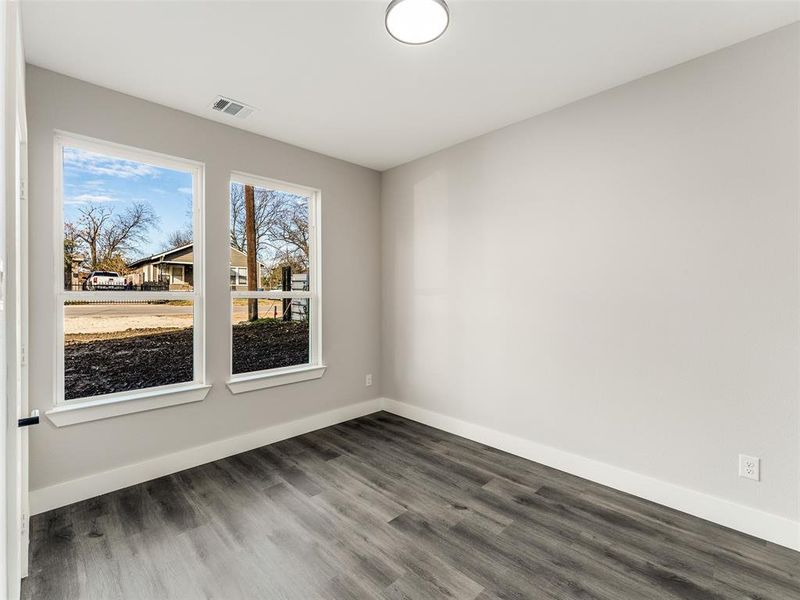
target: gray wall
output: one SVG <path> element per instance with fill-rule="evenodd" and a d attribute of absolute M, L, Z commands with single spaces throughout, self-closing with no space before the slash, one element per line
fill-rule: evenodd
<path fill-rule="evenodd" d="M 786 517 L 798 518 L 798 242 L 799 26 L 795 24 L 385 172 L 382 179 L 383 313 L 383 395 Z M 737 478 L 737 455 L 741 452 L 762 457 L 762 483 Z"/>
<path fill-rule="evenodd" d="M 59 308 L 53 296 L 53 281 L 61 276 L 53 261 L 53 131 L 57 129 L 190 159 L 205 162 L 207 269 L 207 365 L 209 380 L 214 385 L 206 401 L 56 429 L 46 418 L 30 437 L 30 488 L 34 490 L 74 478 L 136 462 L 372 398 L 378 396 L 380 302 L 379 257 L 379 173 L 37 68 L 28 66 L 27 92 L 30 145 L 30 286 L 31 308 L 30 337 L 30 406 L 44 411 L 53 405 L 52 348 L 63 341 L 55 339 L 55 316 Z M 230 347 L 230 300 L 228 288 L 229 234 L 228 180 L 233 169 L 322 189 L 323 313 L 323 357 L 329 367 L 323 379 L 234 396 L 226 388 Z M 375 373 L 374 387 L 364 387 L 364 373 Z"/>

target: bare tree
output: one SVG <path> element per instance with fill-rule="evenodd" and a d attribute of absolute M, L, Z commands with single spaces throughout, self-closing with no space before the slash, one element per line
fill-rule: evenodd
<path fill-rule="evenodd" d="M 232 246 L 242 252 L 246 252 L 245 244 L 244 221 L 245 216 L 244 199 L 244 186 L 232 182 L 230 186 L 231 210 L 231 225 L 230 229 L 231 241 Z"/>
<path fill-rule="evenodd" d="M 139 246 L 147 243 L 149 230 L 157 225 L 158 219 L 148 203 L 136 202 L 129 205 L 124 211 L 116 212 L 111 208 L 93 203 L 89 203 L 78 210 L 79 216 L 76 222 L 66 224 L 74 230 L 74 236 L 80 246 L 85 247 L 88 251 L 88 265 L 91 271 L 113 266 L 117 268 L 125 263 L 125 259 L 131 254 L 135 254 Z"/>
<path fill-rule="evenodd" d="M 74 230 L 75 237 L 81 245 L 85 245 L 88 249 L 89 253 L 89 266 L 91 270 L 95 270 L 99 262 L 99 256 L 101 240 L 101 233 L 106 226 L 106 223 L 112 218 L 111 211 L 93 203 L 91 203 L 79 209 L 79 215 L 77 223 L 68 223 Z"/>
<path fill-rule="evenodd" d="M 166 241 L 163 245 L 163 250 L 169 250 L 188 245 L 194 242 L 191 228 L 187 228 L 175 230 L 169 234 Z"/>
<path fill-rule="evenodd" d="M 268 236 L 276 253 L 277 257 L 283 256 L 287 262 L 292 262 L 305 271 L 308 267 L 309 255 L 309 235 L 308 204 L 304 202 L 299 202 L 292 200 L 286 200 L 280 205 L 279 218 L 274 220 Z"/>
<path fill-rule="evenodd" d="M 266 259 L 270 251 L 269 233 L 274 227 L 277 220 L 281 218 L 281 204 L 280 199 L 281 193 L 261 188 L 253 188 L 255 236 L 255 246 L 260 259 Z M 231 245 L 243 253 L 247 253 L 247 241 L 245 195 L 245 186 L 233 183 L 231 187 Z"/>
<path fill-rule="evenodd" d="M 254 245 L 257 249 L 258 260 L 269 265 L 270 269 L 284 265 L 291 265 L 294 271 L 307 269 L 309 252 L 308 204 L 291 194 L 274 190 L 268 190 L 261 188 L 253 188 L 254 212 Z M 247 186 L 233 183 L 231 187 L 231 245 L 245 254 L 249 254 L 248 249 L 245 191 Z"/>
<path fill-rule="evenodd" d="M 193 243 L 193 213 L 192 200 L 188 199 L 185 213 L 186 219 L 184 225 L 180 228 L 173 231 L 169 234 L 166 240 L 162 245 L 162 250 L 166 251 L 176 248 L 188 245 Z"/>

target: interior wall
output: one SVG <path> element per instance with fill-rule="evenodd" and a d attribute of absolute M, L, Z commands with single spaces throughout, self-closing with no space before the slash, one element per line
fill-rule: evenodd
<path fill-rule="evenodd" d="M 56 228 L 53 192 L 53 132 L 61 130 L 205 163 L 206 243 L 207 373 L 213 387 L 205 401 L 58 428 L 45 418 L 30 436 L 30 486 L 32 491 L 76 478 L 127 465 L 377 397 L 380 346 L 379 213 L 380 176 L 377 172 L 122 94 L 29 65 L 27 72 L 30 174 L 30 406 L 45 411 L 53 406 L 55 385 L 52 365 L 54 344 L 64 343 L 55 337 L 55 319 L 59 307 L 53 293 L 53 281 L 61 276 L 55 263 L 52 231 Z M 230 345 L 229 246 L 229 175 L 234 170 L 322 189 L 322 235 L 323 359 L 329 368 L 322 379 L 233 396 L 224 385 L 228 378 Z M 374 373 L 374 386 L 365 388 L 365 373 Z"/>
<path fill-rule="evenodd" d="M 387 171 L 382 178 L 383 269 L 382 368 L 383 396 L 798 521 L 798 358 L 798 255 L 800 27 L 797 23 Z M 762 457 L 762 482 L 738 478 L 738 453 Z"/>

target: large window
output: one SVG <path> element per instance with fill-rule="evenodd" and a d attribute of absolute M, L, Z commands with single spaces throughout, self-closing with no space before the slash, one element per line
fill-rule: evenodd
<path fill-rule="evenodd" d="M 123 399 L 204 383 L 202 332 L 202 245 L 198 235 L 202 230 L 202 167 L 197 163 L 81 138 L 58 135 L 56 139 L 56 197 L 60 207 L 57 238 L 59 247 L 57 293 L 61 313 L 56 362 L 58 376 L 57 403 L 98 398 Z"/>
<path fill-rule="evenodd" d="M 316 221 L 319 209 L 319 191 L 235 173 L 230 182 L 231 217 L 230 226 L 230 266 L 232 354 L 231 369 L 233 380 L 273 375 L 316 367 L 321 364 L 320 347 L 320 316 L 318 243 Z"/>

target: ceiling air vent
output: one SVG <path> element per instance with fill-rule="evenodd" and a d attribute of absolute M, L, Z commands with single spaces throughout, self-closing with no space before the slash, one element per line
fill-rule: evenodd
<path fill-rule="evenodd" d="M 211 106 L 212 109 L 219 112 L 242 119 L 248 117 L 255 109 L 252 107 L 245 104 L 222 96 L 218 96 Z"/>

